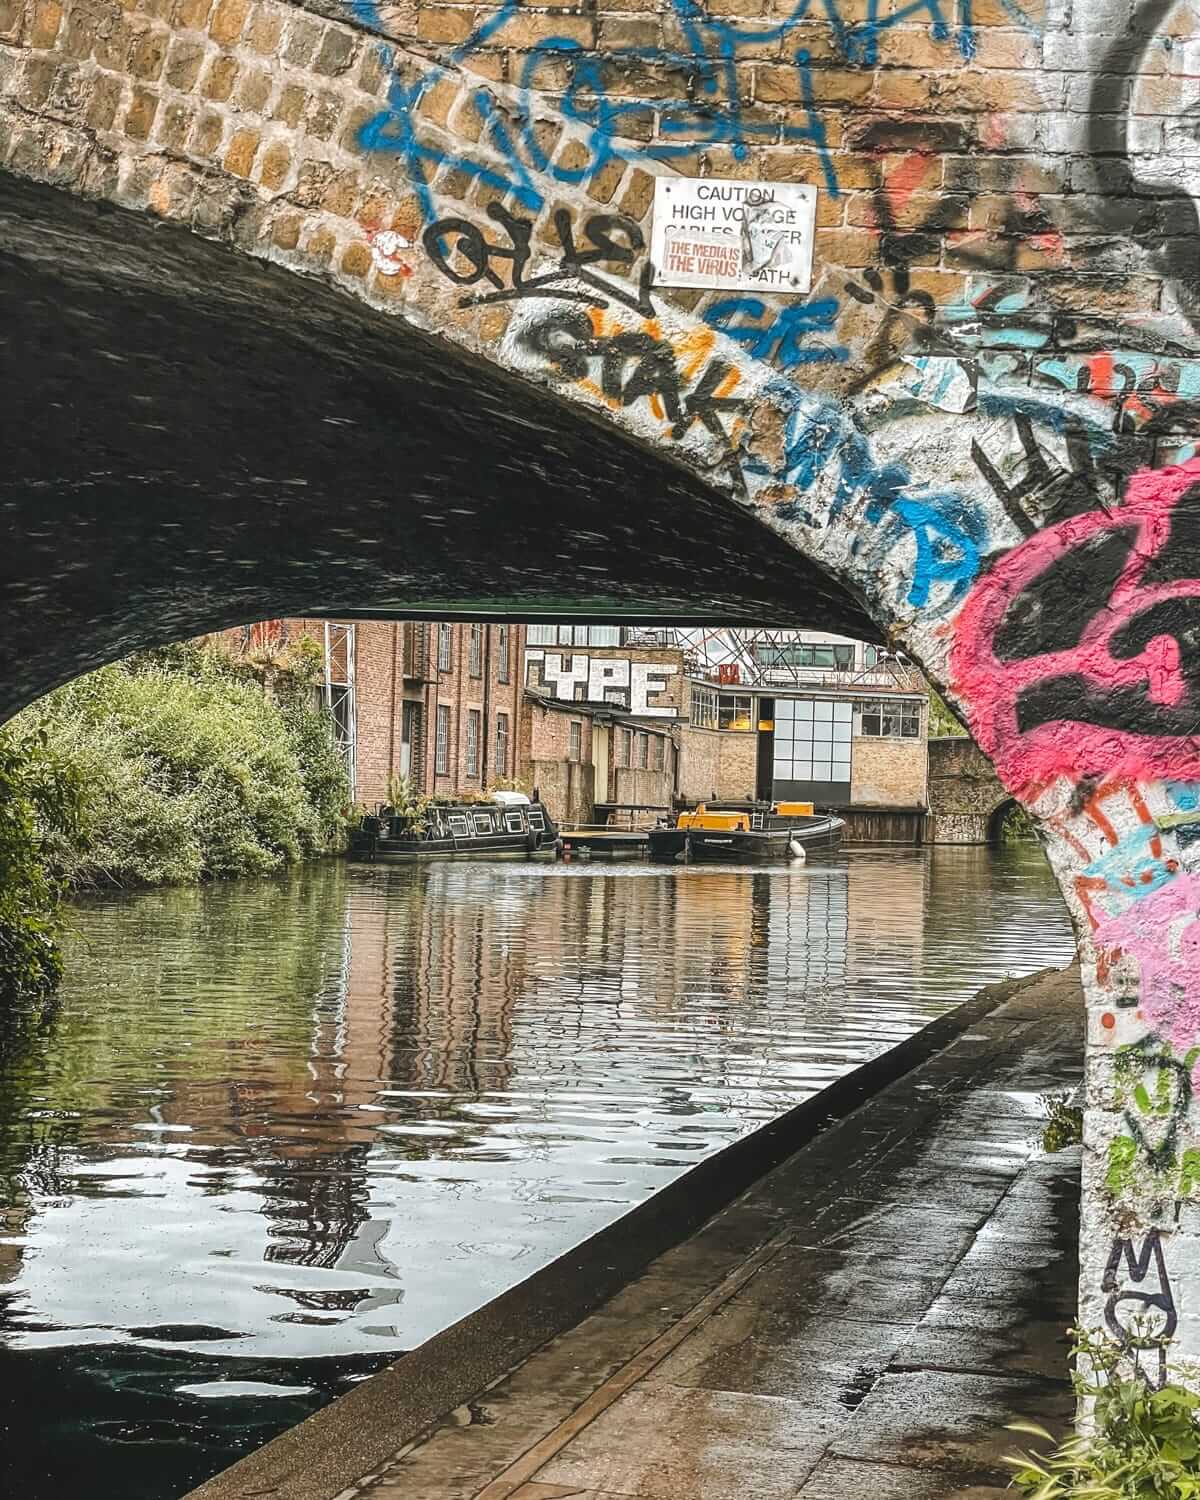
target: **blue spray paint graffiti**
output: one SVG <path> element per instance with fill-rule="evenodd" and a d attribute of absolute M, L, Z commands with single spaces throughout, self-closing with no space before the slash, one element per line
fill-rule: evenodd
<path fill-rule="evenodd" d="M 744 107 L 738 65 L 747 48 L 782 40 L 811 16 L 817 0 L 799 0 L 789 16 L 764 28 L 736 25 L 708 16 L 696 0 L 671 0 L 685 43 L 684 49 L 616 48 L 599 57 L 568 37 L 549 37 L 527 55 L 520 78 L 518 109 L 501 103 L 482 85 L 472 97 L 483 123 L 480 143 L 493 162 L 447 148 L 421 136 L 416 115 L 423 98 L 439 78 L 449 76 L 501 33 L 520 9 L 520 0 L 506 0 L 448 57 L 446 70 L 432 68 L 411 85 L 393 78 L 386 108 L 360 128 L 358 140 L 364 150 L 392 152 L 402 158 L 428 221 L 435 217 L 431 173 L 443 165 L 510 194 L 526 209 L 537 212 L 546 200 L 531 172 L 571 185 L 588 182 L 614 159 L 652 165 L 686 155 L 703 146 L 728 146 L 736 159 L 745 160 L 754 141 L 810 145 L 819 160 L 827 191 L 836 197 L 840 188 L 817 102 L 809 52 L 799 47 L 789 58 L 797 77 L 799 123 L 753 118 Z M 882 0 L 869 0 L 866 19 L 851 25 L 840 15 L 839 0 L 821 0 L 826 17 L 849 66 L 872 66 L 878 58 L 879 37 L 894 26 L 924 14 L 936 41 L 955 41 L 964 58 L 974 54 L 969 0 L 952 0 L 957 25 L 953 29 L 940 0 L 917 0 L 881 17 Z M 548 60 L 568 63 L 570 78 L 558 111 L 582 129 L 588 159 L 569 168 L 553 162 L 538 141 L 533 117 L 539 78 Z M 606 69 L 631 62 L 676 70 L 692 79 L 692 93 L 681 83 L 679 96 L 665 99 L 613 98 L 606 84 Z M 623 123 L 652 110 L 664 139 L 646 147 L 622 137 Z M 377 30 L 385 29 L 377 0 L 346 0 L 357 19 Z"/>
<path fill-rule="evenodd" d="M 768 307 L 757 297 L 743 296 L 722 299 L 709 307 L 702 315 L 707 324 L 724 332 L 744 346 L 752 356 L 786 369 L 802 365 L 825 363 L 846 363 L 850 351 L 844 346 L 821 341 L 820 334 L 833 334 L 839 307 L 838 300 L 831 298 L 770 310 L 774 315 L 765 323 Z M 807 342 L 815 336 L 818 342 Z"/>
<path fill-rule="evenodd" d="M 943 602 L 948 607 L 963 598 L 978 573 L 987 531 L 977 510 L 962 497 L 951 493 L 937 493 L 920 497 L 899 496 L 889 504 L 878 499 L 866 507 L 866 519 L 875 524 L 882 523 L 881 538 L 885 551 L 909 534 L 915 543 L 916 555 L 907 602 L 917 608 L 926 608 L 936 587 L 947 589 Z"/>
<path fill-rule="evenodd" d="M 1180 848 L 1187 849 L 1200 842 L 1200 783 L 1168 781 L 1165 789 L 1174 812 L 1159 816 L 1156 820 L 1158 827 L 1175 832 Z"/>
<path fill-rule="evenodd" d="M 976 577 L 990 544 L 985 513 L 962 495 L 917 485 L 905 463 L 876 461 L 867 438 L 844 411 L 832 401 L 807 395 L 783 380 L 770 382 L 765 393 L 786 410 L 783 463 L 772 473 L 760 460 L 747 459 L 745 471 L 797 488 L 798 498 L 776 507 L 779 519 L 821 526 L 837 521 L 852 503 L 865 501 L 863 517 L 876 531 L 855 541 L 855 551 L 872 555 L 879 564 L 900 544 L 910 541 L 916 550 L 906 600 L 913 607 L 947 609 L 963 598 Z M 837 466 L 832 497 L 819 513 L 805 501 L 833 464 Z M 873 570 L 878 585 L 884 585 L 883 568 Z"/>

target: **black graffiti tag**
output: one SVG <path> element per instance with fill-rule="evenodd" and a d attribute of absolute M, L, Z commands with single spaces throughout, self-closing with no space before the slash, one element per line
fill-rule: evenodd
<path fill-rule="evenodd" d="M 997 659 L 1010 664 L 1046 655 L 1078 651 L 1082 670 L 1055 673 L 1025 687 L 1018 699 L 1018 726 L 1023 733 L 1038 725 L 1066 718 L 1114 730 L 1162 736 L 1190 736 L 1200 728 L 1200 598 L 1195 592 L 1181 594 L 1178 587 L 1200 577 L 1200 485 L 1194 485 L 1175 503 L 1166 532 L 1147 539 L 1136 525 L 1112 527 L 1074 547 L 1027 584 L 1011 605 L 993 639 Z M 1161 642 L 1162 674 L 1176 682 L 1161 682 L 1152 697 L 1148 666 L 1143 681 L 1120 684 L 1086 667 L 1137 661 L 1154 642 Z M 1106 622 L 1106 639 L 1088 650 L 1088 638 L 1094 619 Z M 1142 550 L 1149 541 L 1153 556 Z"/>
<path fill-rule="evenodd" d="M 592 362 L 599 360 L 599 388 L 604 397 L 625 408 L 642 399 L 657 399 L 670 424 L 670 437 L 677 442 L 698 422 L 727 449 L 723 462 L 740 494 L 744 489 L 744 480 L 721 415 L 742 410 L 745 400 L 720 394 L 734 372 L 733 366 L 717 356 L 710 360 L 696 382 L 689 387 L 670 344 L 648 332 L 632 330 L 597 337 L 587 313 L 565 309 L 533 324 L 520 333 L 521 347 L 545 360 L 559 379 L 578 382 L 589 378 Z"/>
<path fill-rule="evenodd" d="M 632 269 L 647 247 L 638 222 L 619 214 L 594 214 L 582 226 L 586 245 L 577 243 L 570 213 L 561 207 L 552 216 L 559 252 L 556 268 L 528 279 L 526 273 L 532 254 L 533 222 L 508 211 L 500 202 L 490 202 L 485 212 L 507 235 L 507 245 L 490 241 L 476 225 L 460 217 L 443 218 L 432 223 L 423 234 L 423 246 L 440 273 L 460 286 L 473 287 L 485 281 L 494 289 L 461 298 L 460 306 L 475 306 L 530 297 L 552 297 L 606 308 L 611 300 L 649 317 L 653 312 L 651 300 L 652 264 L 644 259 L 636 285 L 624 286 L 593 273 L 590 268 L 602 265 Z M 509 267 L 507 285 L 496 265 Z M 573 289 L 571 282 L 582 284 L 587 290 Z"/>
<path fill-rule="evenodd" d="M 1131 1239 L 1119 1237 L 1114 1240 L 1102 1283 L 1102 1290 L 1106 1293 L 1105 1318 L 1108 1328 L 1124 1351 L 1132 1355 L 1139 1374 L 1153 1388 L 1160 1389 L 1167 1383 L 1167 1346 L 1178 1326 L 1178 1316 L 1164 1257 L 1160 1232 L 1155 1228 L 1149 1232 L 1137 1254 Z M 1132 1285 L 1138 1289 L 1148 1282 L 1152 1263 L 1158 1291 L 1128 1289 L 1121 1284 L 1122 1262 Z M 1139 1355 L 1148 1350 L 1156 1355 L 1154 1374 L 1142 1368 Z M 1119 1312 L 1126 1307 L 1132 1312 L 1131 1327 L 1121 1320 Z M 1161 1326 L 1151 1326 L 1151 1315 L 1156 1312 L 1162 1315 Z"/>

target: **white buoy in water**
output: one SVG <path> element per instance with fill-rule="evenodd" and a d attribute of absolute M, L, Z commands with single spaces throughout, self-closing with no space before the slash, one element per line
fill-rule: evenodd
<path fill-rule="evenodd" d="M 790 853 L 793 858 L 802 862 L 806 861 L 806 853 L 802 844 L 793 837 L 789 842 L 788 848 Z"/>

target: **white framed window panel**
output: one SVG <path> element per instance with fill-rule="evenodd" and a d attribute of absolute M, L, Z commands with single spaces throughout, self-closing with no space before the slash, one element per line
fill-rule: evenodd
<path fill-rule="evenodd" d="M 799 782 L 849 782 L 851 778 L 851 748 L 853 733 L 853 703 L 839 701 L 778 699 L 776 703 L 774 741 L 773 775 L 775 780 Z"/>

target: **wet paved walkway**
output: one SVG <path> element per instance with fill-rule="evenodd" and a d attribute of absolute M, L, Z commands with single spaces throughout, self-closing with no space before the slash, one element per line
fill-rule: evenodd
<path fill-rule="evenodd" d="M 998 1458 L 1016 1445 L 1003 1426 L 1019 1416 L 1064 1425 L 1074 1409 L 1064 1371 L 1075 1298 L 1079 1148 L 1048 1156 L 1041 1150 L 1042 1095 L 1074 1088 L 1081 1072 L 1083 1011 L 1074 970 L 1030 981 L 964 1035 L 799 1152 L 584 1321 L 543 1348 L 444 1426 L 344 1493 L 381 1500 L 805 1500 L 977 1500 L 1000 1495 L 1007 1480 Z"/>

